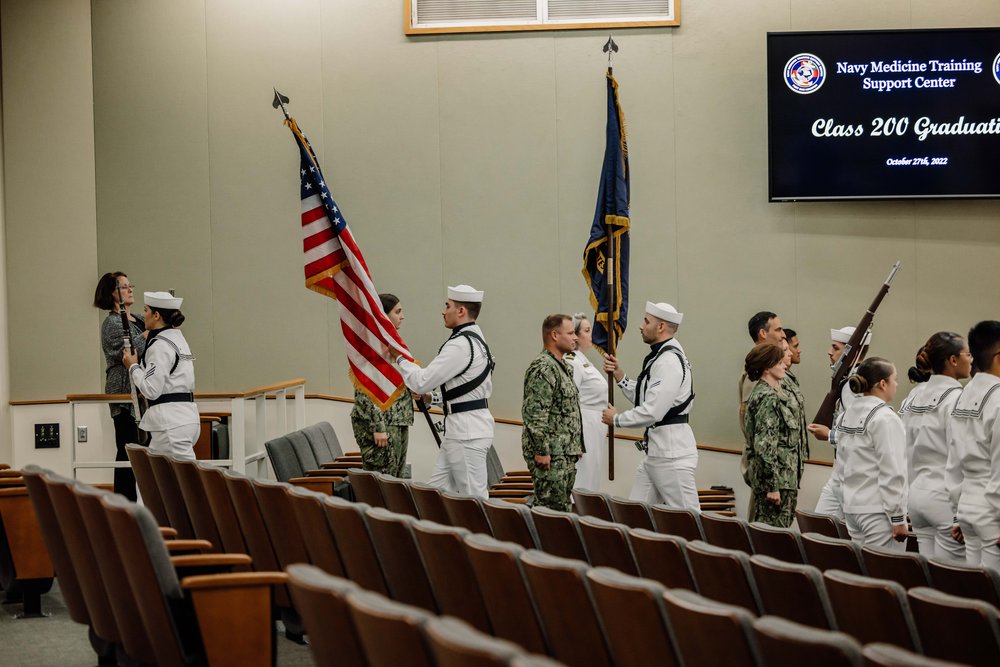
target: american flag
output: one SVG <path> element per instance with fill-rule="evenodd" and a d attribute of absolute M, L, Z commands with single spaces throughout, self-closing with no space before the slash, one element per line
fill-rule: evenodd
<path fill-rule="evenodd" d="M 405 388 L 402 378 L 394 366 L 382 357 L 383 344 L 412 360 L 409 350 L 382 309 L 378 294 L 363 256 L 339 208 L 330 193 L 313 150 L 293 119 L 289 119 L 287 123 L 296 139 L 300 152 L 301 212 L 306 287 L 335 299 L 339 305 L 340 320 L 353 382 L 358 389 L 367 395 L 383 410 L 387 409 Z"/>

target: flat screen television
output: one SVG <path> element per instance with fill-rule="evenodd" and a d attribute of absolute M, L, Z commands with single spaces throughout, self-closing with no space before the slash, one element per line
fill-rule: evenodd
<path fill-rule="evenodd" d="M 800 32 L 767 33 L 767 69 L 769 172 L 769 201 L 940 198 L 1000 198 L 1000 28 L 872 31 Z"/>

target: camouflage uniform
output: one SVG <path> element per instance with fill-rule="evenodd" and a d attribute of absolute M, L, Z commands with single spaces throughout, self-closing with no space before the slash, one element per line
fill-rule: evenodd
<path fill-rule="evenodd" d="M 410 393 L 405 389 L 385 413 L 379 409 L 368 396 L 356 390 L 354 406 L 351 413 L 351 420 L 355 439 L 361 451 L 364 469 L 381 472 L 398 477 L 402 477 L 404 470 L 408 445 L 408 428 L 414 423 L 413 402 Z M 388 433 L 388 446 L 379 448 L 374 442 L 374 436 L 376 432 Z"/>
<path fill-rule="evenodd" d="M 522 433 L 522 451 L 534 484 L 534 504 L 564 511 L 571 510 L 571 491 L 575 482 L 577 460 L 584 451 L 579 395 L 571 367 L 566 361 L 558 360 L 547 349 L 532 361 L 525 373 L 522 412 L 524 425 Z M 550 469 L 544 470 L 533 461 L 535 456 L 551 456 Z"/>
<path fill-rule="evenodd" d="M 755 501 L 750 521 L 759 521 L 777 526 L 790 527 L 794 517 L 798 490 L 808 452 L 807 432 L 802 405 L 796 397 L 797 387 L 793 388 L 794 380 L 783 380 L 781 393 L 762 380 L 755 387 L 748 400 L 744 425 L 748 440 L 748 474 Z M 766 499 L 766 493 L 776 490 L 780 492 L 781 503 L 776 505 Z"/>

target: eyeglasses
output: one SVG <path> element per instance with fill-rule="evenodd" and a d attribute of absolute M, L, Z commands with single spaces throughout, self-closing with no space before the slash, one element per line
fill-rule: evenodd
<path fill-rule="evenodd" d="M 118 285 L 118 288 L 124 290 L 134 290 L 136 286 L 134 284 L 128 283 L 130 284 L 122 284 Z"/>

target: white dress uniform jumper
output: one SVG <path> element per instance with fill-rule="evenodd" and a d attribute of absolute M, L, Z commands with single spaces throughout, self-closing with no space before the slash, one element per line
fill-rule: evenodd
<path fill-rule="evenodd" d="M 899 413 L 903 422 L 906 436 L 909 490 L 907 507 L 914 531 L 917 536 L 920 554 L 942 560 L 965 561 L 965 546 L 950 536 L 957 508 L 952 505 L 947 489 L 956 485 L 956 480 L 946 480 L 946 474 L 954 474 L 954 463 L 949 455 L 952 451 L 950 446 L 951 414 L 963 389 L 959 381 L 946 375 L 936 374 L 914 388 L 903 402 Z"/>
<path fill-rule="evenodd" d="M 700 511 L 700 507 L 695 479 L 698 457 L 696 441 L 688 420 L 694 396 L 690 366 L 679 343 L 674 338 L 651 346 L 651 351 L 644 361 L 642 370 L 636 381 L 624 376 L 618 384 L 625 395 L 636 407 L 615 416 L 614 423 L 616 427 L 645 427 L 646 456 L 638 468 L 631 496 L 634 499 Z"/>
<path fill-rule="evenodd" d="M 150 434 L 150 449 L 186 459 L 195 459 L 193 447 L 200 431 L 200 417 L 193 395 L 195 385 L 194 358 L 181 330 L 173 328 L 164 328 L 149 332 L 144 354 L 140 362 L 131 366 L 129 372 L 132 381 L 139 392 L 149 400 L 149 406 L 138 426 Z"/>
<path fill-rule="evenodd" d="M 951 441 L 955 460 L 954 470 L 950 478 L 950 499 L 957 507 L 957 518 L 965 539 L 966 560 L 969 565 L 981 565 L 1000 571 L 1000 547 L 996 546 L 1000 534 L 1000 377 L 980 371 L 967 383 L 956 403 L 952 415 Z"/>
<path fill-rule="evenodd" d="M 905 543 L 892 539 L 893 526 L 905 524 L 907 484 L 906 480 L 905 437 L 902 422 L 891 406 L 875 396 L 861 396 L 846 409 L 840 423 L 840 442 L 837 453 L 838 462 L 842 460 L 843 482 L 843 507 L 847 526 L 852 539 L 860 544 L 886 547 L 901 551 L 905 550 Z"/>
<path fill-rule="evenodd" d="M 395 359 L 407 387 L 418 394 L 432 393 L 433 402 L 441 405 L 445 414 L 444 435 L 434 469 L 427 484 L 453 492 L 488 498 L 487 456 L 494 437 L 494 419 L 488 408 L 488 400 L 492 393 L 492 373 L 495 363 L 480 328 L 474 321 L 454 326 L 450 337 L 441 347 L 437 356 L 424 368 L 400 356 Z M 463 303 L 483 301 L 484 293 L 467 285 L 448 286 L 447 294 L 450 301 Z"/>

